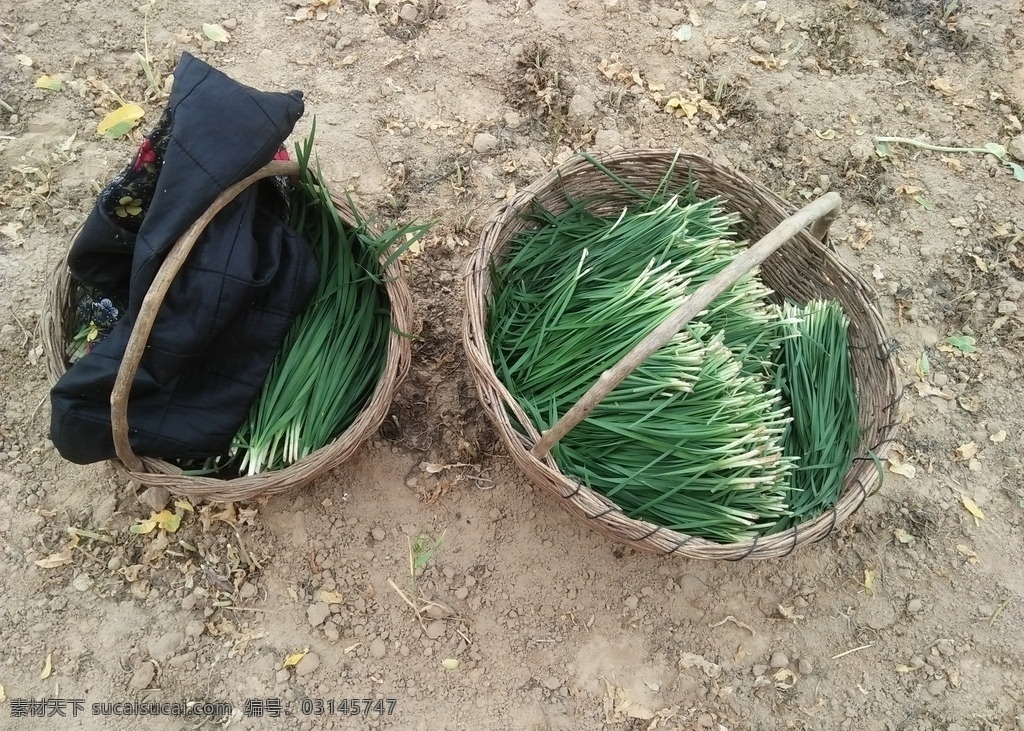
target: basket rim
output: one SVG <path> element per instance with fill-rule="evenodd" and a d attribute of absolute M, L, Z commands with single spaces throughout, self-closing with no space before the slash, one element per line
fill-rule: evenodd
<path fill-rule="evenodd" d="M 873 445 L 858 445 L 858 452 L 846 475 L 846 484 L 833 510 L 779 533 L 734 543 L 719 543 L 627 517 L 613 501 L 561 472 L 550 455 L 538 460 L 529 450 L 541 435 L 495 373 L 486 339 L 487 303 L 490 292 L 490 262 L 506 242 L 502 232 L 545 194 L 563 195 L 578 176 L 594 169 L 587 157 L 613 169 L 620 166 L 659 166 L 662 174 L 673 161 L 688 168 L 698 181 L 719 175 L 732 187 L 756 199 L 759 205 L 781 220 L 795 209 L 772 191 L 740 173 L 723 167 L 704 156 L 664 148 L 660 149 L 630 149 L 594 155 L 579 152 L 538 179 L 497 208 L 482 228 L 478 244 L 466 265 L 463 343 L 481 403 L 520 470 L 535 484 L 556 497 L 560 505 L 602 533 L 643 552 L 676 555 L 698 559 L 774 558 L 789 555 L 799 546 L 822 539 L 859 508 L 881 483 L 880 462 L 887 454 L 896 424 L 896 407 L 900 398 L 899 376 L 887 345 L 889 337 L 873 291 L 862 276 L 804 230 L 795 238 L 840 275 L 857 292 L 878 347 L 884 375 L 885 404 L 872 415 L 883 423 L 877 426 L 880 437 Z M 510 410 L 528 433 L 524 435 L 512 425 Z M 858 381 L 858 402 L 862 401 L 861 385 Z"/>
<path fill-rule="evenodd" d="M 351 425 L 332 441 L 314 452 L 284 468 L 252 475 L 224 478 L 185 474 L 179 467 L 163 459 L 140 456 L 143 470 L 132 470 L 116 457 L 108 461 L 120 475 L 147 487 L 163 487 L 173 494 L 218 502 L 227 502 L 269 497 L 308 483 L 348 460 L 363 442 L 375 432 L 386 417 L 394 396 L 410 370 L 412 343 L 407 333 L 412 332 L 412 296 L 400 258 L 389 259 L 389 252 L 383 252 L 379 259 L 383 267 L 383 286 L 388 297 L 390 324 L 385 364 L 377 384 Z M 67 264 L 65 251 L 54 266 L 46 283 L 46 307 L 40 321 L 40 330 L 48 380 L 52 387 L 69 368 L 64 354 L 66 326 L 72 303 L 74 282 Z M 377 233 L 371 222 L 358 217 L 352 200 L 330 194 L 341 221 L 353 227 L 362 225 Z M 79 228 L 70 238 L 71 243 L 77 238 Z"/>

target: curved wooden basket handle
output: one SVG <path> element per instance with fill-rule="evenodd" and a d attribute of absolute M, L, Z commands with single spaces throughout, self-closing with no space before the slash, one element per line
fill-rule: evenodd
<path fill-rule="evenodd" d="M 662 347 L 694 317 L 709 306 L 714 299 L 731 286 L 742 276 L 760 264 L 782 245 L 810 225 L 810 233 L 820 241 L 824 238 L 832 222 L 838 215 L 841 205 L 841 198 L 838 193 L 830 192 L 817 199 L 783 221 L 764 237 L 745 251 L 692 295 L 686 298 L 677 310 L 639 343 L 614 366 L 602 373 L 598 380 L 551 428 L 544 432 L 530 453 L 539 460 L 547 456 L 554 445 L 588 415 L 592 409 L 653 353 Z"/>
<path fill-rule="evenodd" d="M 300 165 L 294 161 L 274 161 L 223 191 L 214 201 L 206 212 L 189 227 L 167 254 L 143 300 L 116 377 L 110 398 L 112 433 L 116 455 L 130 471 L 142 471 L 143 462 L 133 451 L 129 443 L 127 416 L 129 394 L 159 309 L 171 284 L 206 227 L 218 213 L 255 182 L 268 177 L 298 175 Z"/>

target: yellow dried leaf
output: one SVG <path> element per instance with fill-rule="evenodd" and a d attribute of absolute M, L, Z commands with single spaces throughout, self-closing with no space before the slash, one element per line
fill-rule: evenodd
<path fill-rule="evenodd" d="M 961 498 L 962 503 L 967 510 L 971 513 L 975 520 L 977 525 L 985 517 L 983 512 L 975 502 L 975 501 L 966 495 L 962 495 Z"/>
<path fill-rule="evenodd" d="M 877 574 L 878 573 L 874 570 L 865 569 L 864 574 L 864 580 L 863 584 L 867 594 L 874 594 L 874 584 Z"/>
<path fill-rule="evenodd" d="M 4 688 L 2 684 L 0 684 L 0 703 L 2 703 L 6 700 L 6 696 Z"/>
<path fill-rule="evenodd" d="M 666 104 L 666 111 L 673 111 L 679 118 L 684 116 L 688 119 L 693 118 L 699 111 L 698 105 L 690 101 L 684 101 L 676 96 L 668 100 Z"/>
<path fill-rule="evenodd" d="M 340 593 L 323 590 L 318 591 L 318 600 L 323 603 L 330 604 L 340 604 L 343 602 L 343 598 Z"/>
<path fill-rule="evenodd" d="M 31 67 L 34 63 L 33 59 L 25 54 L 20 54 L 15 57 L 19 64 L 24 66 Z"/>
<path fill-rule="evenodd" d="M 294 653 L 286 657 L 283 666 L 284 668 L 296 666 L 308 653 L 308 651 L 303 651 L 301 652 Z"/>
<path fill-rule="evenodd" d="M 916 466 L 911 463 L 894 463 L 890 460 L 889 467 L 889 472 L 903 476 L 909 479 L 914 479 L 916 476 Z"/>
<path fill-rule="evenodd" d="M 896 671 L 900 673 L 906 673 L 913 672 L 918 669 L 912 666 L 907 665 L 903 664 L 900 664 L 895 667 Z"/>
<path fill-rule="evenodd" d="M 122 106 L 106 115 L 97 126 L 98 133 L 110 139 L 115 139 L 125 135 L 137 125 L 146 112 L 138 105 L 131 103 Z"/>
<path fill-rule="evenodd" d="M 61 80 L 44 74 L 35 81 L 34 86 L 37 88 L 58 92 L 62 90 L 62 84 Z"/>
<path fill-rule="evenodd" d="M 194 512 L 194 506 L 188 501 L 184 499 L 179 499 L 174 502 L 174 506 L 188 512 Z"/>
<path fill-rule="evenodd" d="M 449 670 L 453 670 L 458 668 L 460 664 L 460 660 L 453 658 L 447 658 L 441 661 L 441 665 L 445 668 Z"/>
<path fill-rule="evenodd" d="M 1001 443 L 1005 441 L 1007 437 L 1007 434 L 1005 430 L 1000 430 L 993 434 L 989 437 L 990 441 L 994 443 Z"/>
<path fill-rule="evenodd" d="M 928 86 L 939 93 L 944 96 L 954 96 L 957 92 L 957 91 L 948 80 L 942 77 L 939 77 L 929 82 Z"/>
<path fill-rule="evenodd" d="M 147 534 L 151 532 L 156 528 L 158 524 L 156 520 L 149 519 L 138 521 L 129 528 L 130 531 L 136 534 Z"/>
<path fill-rule="evenodd" d="M 963 544 L 956 544 L 956 550 L 967 558 L 968 562 L 974 564 L 980 563 L 980 560 L 976 552 L 975 552 Z"/>
<path fill-rule="evenodd" d="M 44 680 L 51 676 L 52 670 L 52 653 L 47 655 L 44 666 L 39 676 L 40 680 Z"/>
<path fill-rule="evenodd" d="M 977 455 L 978 449 L 978 445 L 973 441 L 963 444 L 956 448 L 955 453 L 957 460 L 968 460 Z"/>
<path fill-rule="evenodd" d="M 966 166 L 958 159 L 950 157 L 943 156 L 939 158 L 948 168 L 955 172 L 962 172 L 966 170 Z"/>
<path fill-rule="evenodd" d="M 181 519 L 181 515 L 177 513 L 172 513 L 166 509 L 151 516 L 152 520 L 156 521 L 159 526 L 164 530 L 170 533 L 176 532 L 180 526 Z"/>
<path fill-rule="evenodd" d="M 837 135 L 836 131 L 833 129 L 828 129 L 823 132 L 816 129 L 814 131 L 815 135 L 821 139 L 828 141 L 835 139 Z"/>

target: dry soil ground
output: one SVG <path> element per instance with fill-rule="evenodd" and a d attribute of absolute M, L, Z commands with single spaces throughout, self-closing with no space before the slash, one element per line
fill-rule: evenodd
<path fill-rule="evenodd" d="M 0 729 L 358 728 L 439 729 L 816 729 L 1021 731 L 1024 727 L 1024 399 L 1021 383 L 1024 186 L 996 156 L 892 146 L 888 157 L 876 154 L 875 136 L 901 136 L 956 149 L 998 143 L 1024 156 L 1024 14 L 1018 0 L 692 0 L 467 0 L 158 1 L 148 5 L 94 0 L 9 0 L 0 11 L 0 530 Z M 576 150 L 679 146 L 740 169 L 797 204 L 829 188 L 844 194 L 845 210 L 833 233 L 840 254 L 876 285 L 906 385 L 900 440 L 882 490 L 834 536 L 783 561 L 718 565 L 636 555 L 571 520 L 518 474 L 480 414 L 461 351 L 462 268 L 483 222 L 500 200 Z M 257 88 L 305 90 L 308 111 L 296 134 L 318 121 L 318 148 L 329 182 L 384 219 L 437 221 L 421 253 L 407 258 L 419 327 L 414 366 L 386 427 L 348 465 L 311 486 L 261 504 L 196 506 L 176 533 L 136 535 L 126 529 L 151 511 L 107 466 L 77 467 L 63 462 L 48 442 L 47 388 L 37 332 L 45 278 L 105 181 L 123 165 L 139 138 L 102 139 L 95 125 L 121 98 L 145 107 L 144 131 L 163 105 L 136 55 L 149 53 L 159 86 L 186 49 Z M 207 718 L 121 718 L 92 714 L 92 703 L 140 700 L 225 702 L 234 710 Z M 445 539 L 422 572 L 417 589 L 453 612 L 419 621 L 390 582 L 409 591 L 409 538 Z M 78 719 L 19 717 L 36 700 L 84 699 Z M 55 569 L 35 563 L 66 547 L 69 526 L 93 532 Z M 346 698 L 395 699 L 364 718 L 339 715 Z M 203 37 L 203 23 L 221 23 L 231 38 L 218 44 Z M 62 82 L 59 92 L 33 86 L 44 73 Z M 946 343 L 959 335 L 974 337 L 974 353 Z M 420 464 L 460 465 L 432 473 Z"/>

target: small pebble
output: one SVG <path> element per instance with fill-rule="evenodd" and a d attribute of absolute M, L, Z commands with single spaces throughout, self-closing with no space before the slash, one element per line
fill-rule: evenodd
<path fill-rule="evenodd" d="M 997 307 L 997 312 L 1002 315 L 1007 315 L 1016 313 L 1018 309 L 1018 305 L 1014 302 L 1009 300 L 1002 300 Z"/>
<path fill-rule="evenodd" d="M 233 18 L 229 18 L 219 23 L 225 30 L 232 31 L 236 29 L 238 23 L 237 19 Z"/>
<path fill-rule="evenodd" d="M 553 691 L 558 689 L 562 685 L 562 681 L 556 677 L 549 675 L 543 678 L 541 682 L 547 689 Z"/>
<path fill-rule="evenodd" d="M 376 638 L 370 643 L 369 650 L 371 656 L 378 659 L 382 658 L 386 655 L 387 649 L 387 645 L 380 637 Z"/>
<path fill-rule="evenodd" d="M 699 715 L 697 721 L 698 725 L 702 728 L 710 729 L 714 727 L 714 718 L 709 714 L 705 713 Z"/>
<path fill-rule="evenodd" d="M 499 142 L 497 137 L 492 134 L 484 132 L 480 132 L 475 135 L 473 142 L 473 147 L 474 151 L 480 154 L 484 154 L 492 152 L 498 147 Z"/>
<path fill-rule="evenodd" d="M 41 28 L 40 24 L 35 22 L 27 23 L 22 30 L 22 34 L 27 37 L 31 37 L 35 35 L 39 32 Z"/>
<path fill-rule="evenodd" d="M 205 632 L 205 625 L 202 621 L 196 620 L 192 620 L 185 625 L 185 635 L 192 638 L 200 637 Z"/>
<path fill-rule="evenodd" d="M 764 675 L 769 669 L 767 665 L 761 664 L 757 664 L 752 667 L 752 673 L 755 677 L 759 677 Z"/>
<path fill-rule="evenodd" d="M 307 653 L 295 666 L 296 676 L 303 677 L 310 675 L 319 667 L 320 663 L 319 657 L 314 653 Z"/>
<path fill-rule="evenodd" d="M 789 133 L 791 137 L 804 137 L 807 133 L 807 129 L 805 124 L 798 120 L 792 124 L 790 128 Z"/>
<path fill-rule="evenodd" d="M 286 668 L 280 668 L 276 673 L 275 677 L 275 681 L 279 684 L 286 683 L 290 678 L 290 671 Z"/>
<path fill-rule="evenodd" d="M 755 51 L 759 53 L 769 53 L 771 50 L 771 44 L 762 37 L 760 36 L 754 36 L 749 42 L 750 47 Z"/>
<path fill-rule="evenodd" d="M 635 595 L 631 595 L 626 598 L 624 602 L 627 608 L 631 610 L 636 609 L 638 605 L 639 599 Z"/>
<path fill-rule="evenodd" d="M 913 614 L 923 611 L 923 604 L 922 600 L 914 598 L 910 600 L 907 604 L 907 612 Z"/>
<path fill-rule="evenodd" d="M 415 22 L 419 16 L 419 12 L 414 4 L 404 4 L 399 11 L 399 17 L 408 22 Z"/>
<path fill-rule="evenodd" d="M 788 667 L 789 663 L 788 657 L 782 651 L 776 651 L 771 655 L 770 662 L 771 668 L 778 669 Z"/>
<path fill-rule="evenodd" d="M 805 658 L 801 658 L 798 662 L 798 672 L 802 675 L 810 675 L 813 671 L 813 666 L 811 662 Z"/>
<path fill-rule="evenodd" d="M 371 530 L 371 535 L 373 539 L 378 542 L 383 541 L 386 537 L 386 532 L 381 527 L 376 527 Z"/>
<path fill-rule="evenodd" d="M 327 623 L 324 627 L 324 634 L 327 639 L 332 642 L 336 642 L 340 637 L 338 626 L 332 623 Z"/>
<path fill-rule="evenodd" d="M 468 597 L 469 591 L 466 587 L 461 587 L 454 592 L 457 599 L 464 600 Z"/>
<path fill-rule="evenodd" d="M 929 683 L 927 688 L 930 695 L 935 696 L 940 696 L 945 692 L 947 685 L 947 681 L 943 679 L 937 679 L 939 680 L 934 680 Z"/>
<path fill-rule="evenodd" d="M 446 627 L 444 621 L 439 619 L 426 626 L 426 636 L 431 639 L 439 639 L 445 632 Z"/>
<path fill-rule="evenodd" d="M 153 662 L 146 661 L 136 669 L 129 682 L 129 687 L 131 690 L 140 691 L 148 687 L 154 679 L 156 671 Z"/>

